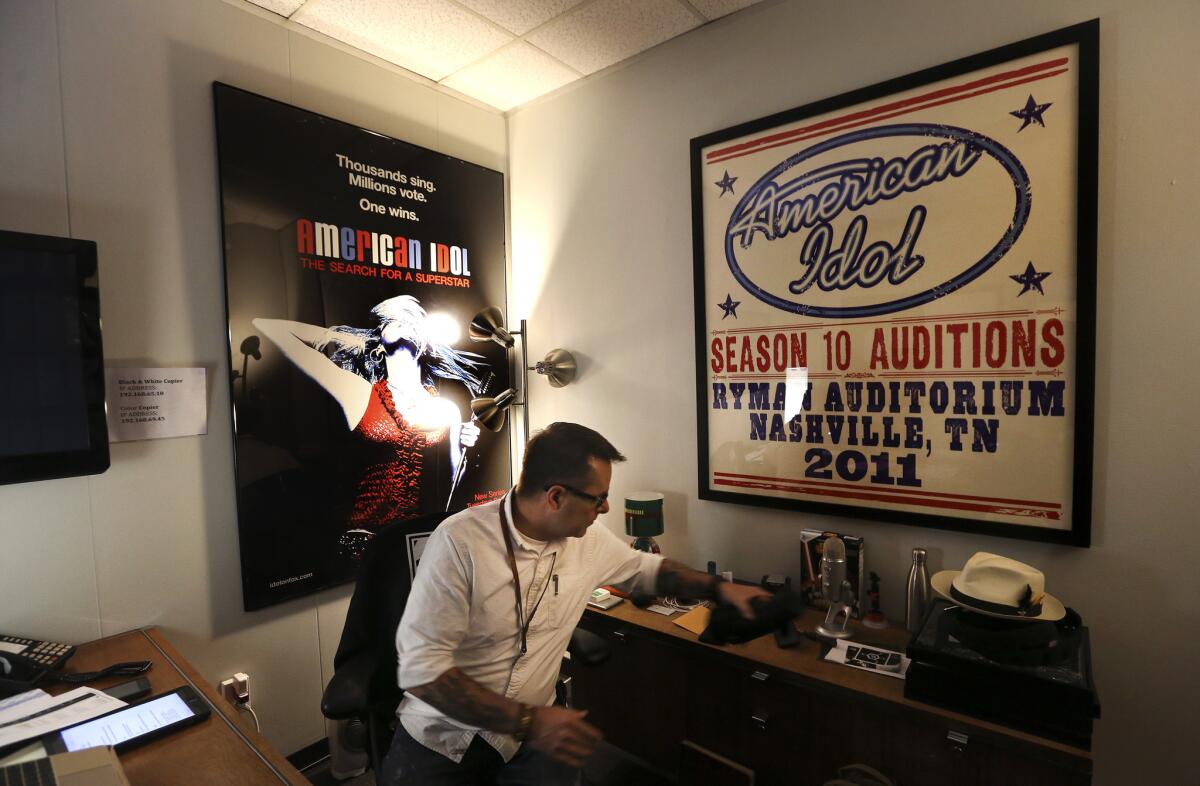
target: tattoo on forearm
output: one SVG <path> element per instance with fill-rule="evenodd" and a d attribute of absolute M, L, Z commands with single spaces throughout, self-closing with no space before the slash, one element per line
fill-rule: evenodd
<path fill-rule="evenodd" d="M 448 716 L 463 723 L 502 733 L 514 733 L 519 726 L 520 704 L 485 688 L 456 667 L 452 667 L 432 682 L 411 688 L 408 692 L 431 705 Z"/>
<path fill-rule="evenodd" d="M 660 566 L 655 589 L 659 595 L 689 598 L 714 599 L 717 583 L 715 577 L 695 570 L 669 559 L 664 559 Z"/>

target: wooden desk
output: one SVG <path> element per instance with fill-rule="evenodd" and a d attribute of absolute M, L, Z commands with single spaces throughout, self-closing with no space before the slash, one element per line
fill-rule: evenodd
<path fill-rule="evenodd" d="M 580 625 L 609 640 L 613 653 L 609 662 L 596 669 L 571 669 L 576 703 L 614 744 L 643 758 L 669 775 L 679 776 L 681 745 L 685 740 L 755 771 L 757 784 L 820 784 L 833 777 L 838 766 L 856 762 L 872 765 L 905 786 L 969 785 L 1085 786 L 1091 781 L 1092 755 L 1087 751 L 903 697 L 903 681 L 819 660 L 819 644 L 804 637 L 794 649 L 780 649 L 770 635 L 740 645 L 710 646 L 666 617 L 624 603 L 606 612 L 588 608 Z M 863 629 L 855 639 L 903 650 L 909 634 L 895 627 L 880 631 Z M 799 629 L 811 630 L 824 613 L 809 609 L 797 622 Z"/>
<path fill-rule="evenodd" d="M 204 696 L 213 709 L 211 718 L 121 754 L 120 759 L 131 786 L 200 786 L 204 784 L 287 784 L 306 785 L 310 782 L 258 733 L 241 725 L 237 710 L 220 697 L 170 643 L 154 627 L 116 635 L 81 645 L 63 669 L 68 672 L 95 671 L 117 662 L 148 660 L 154 664 L 145 675 L 150 681 L 154 695 L 189 684 Z M 132 678 L 110 677 L 87 684 L 99 690 Z M 76 687 L 59 684 L 51 688 L 52 692 L 59 693 Z"/>

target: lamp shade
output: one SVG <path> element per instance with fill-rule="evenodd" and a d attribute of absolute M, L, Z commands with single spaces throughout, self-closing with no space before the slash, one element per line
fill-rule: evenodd
<path fill-rule="evenodd" d="M 483 426 L 494 432 L 499 432 L 504 426 L 506 409 L 513 404 L 516 396 L 515 391 L 510 388 L 503 391 L 494 398 L 476 398 L 471 401 L 472 417 Z"/>
<path fill-rule="evenodd" d="M 505 347 L 512 347 L 514 343 L 513 337 L 504 327 L 503 314 L 497 306 L 489 306 L 476 314 L 469 326 L 469 336 L 472 341 L 479 342 L 493 341 Z"/>
<path fill-rule="evenodd" d="M 562 349 L 553 349 L 546 355 L 545 359 L 535 364 L 534 369 L 536 373 L 547 376 L 549 383 L 552 387 L 560 388 L 566 386 L 575 378 L 577 370 L 576 362 L 573 356 L 569 351 Z"/>
<path fill-rule="evenodd" d="M 625 524 L 627 534 L 640 538 L 660 535 L 664 532 L 663 509 L 664 494 L 656 492 L 632 492 L 625 497 Z"/>

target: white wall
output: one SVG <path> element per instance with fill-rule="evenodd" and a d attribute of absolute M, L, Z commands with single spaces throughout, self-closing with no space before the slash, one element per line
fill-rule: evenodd
<path fill-rule="evenodd" d="M 106 352 L 111 365 L 205 365 L 210 371 L 210 435 L 113 446 L 113 467 L 102 476 L 0 487 L 0 630 L 77 642 L 146 624 L 159 624 L 211 681 L 242 669 L 254 675 L 256 704 L 268 736 L 287 753 L 324 735 L 317 704 L 344 614 L 348 587 L 247 615 L 241 609 L 228 406 L 219 223 L 210 82 L 220 80 L 501 170 L 510 169 L 514 280 L 512 317 L 530 316 L 534 359 L 555 345 L 575 350 L 582 366 L 578 383 L 559 391 L 533 380 L 533 424 L 572 418 L 598 427 L 632 458 L 615 477 L 613 496 L 644 487 L 668 493 L 666 550 L 696 564 L 712 559 L 742 575 L 799 572 L 797 530 L 804 525 L 853 530 L 868 537 L 871 566 L 884 577 L 884 611 L 897 618 L 909 548 L 929 546 L 933 567 L 957 567 L 977 548 L 998 550 L 1044 568 L 1054 592 L 1080 611 L 1092 628 L 1104 717 L 1096 728 L 1097 784 L 1196 781 L 1187 742 L 1196 734 L 1198 679 L 1186 664 L 1199 622 L 1197 441 L 1189 417 L 1200 354 L 1189 315 L 1199 281 L 1195 205 L 1200 202 L 1199 107 L 1195 86 L 1200 7 L 1192 0 L 1145 4 L 1122 0 L 975 2 L 765 2 L 511 115 L 507 168 L 505 119 L 242 6 L 210 0 L 0 0 L 0 228 L 84 237 L 99 241 Z M 688 152 L 690 137 L 1096 16 L 1101 17 L 1101 135 L 1094 546 L 1083 550 L 696 501 Z"/>
<path fill-rule="evenodd" d="M 113 445 L 111 469 L 99 476 L 0 487 L 0 630 L 77 643 L 143 625 L 158 625 L 211 682 L 240 670 L 251 674 L 256 708 L 268 737 L 286 754 L 325 736 L 318 703 L 342 626 L 349 586 L 250 614 L 242 611 L 232 460 L 220 224 L 211 82 L 222 81 L 496 169 L 506 169 L 506 128 L 501 114 L 480 108 L 246 5 L 208 0 L 0 0 L 0 228 L 94 239 L 98 243 L 106 362 L 111 366 L 205 366 L 209 373 L 209 435 Z"/>
<path fill-rule="evenodd" d="M 1091 630 L 1103 716 L 1095 735 L 1096 784 L 1197 783 L 1195 756 L 1200 680 L 1190 662 L 1161 654 L 1194 652 L 1199 615 L 1198 441 L 1193 416 L 1200 358 L 1192 307 L 1200 284 L 1196 206 L 1200 201 L 1200 104 L 1195 75 L 1200 72 L 1200 5 L 1193 0 L 1141 3 L 1124 0 L 965 2 L 960 0 L 777 2 L 766 1 L 515 112 L 509 118 L 514 297 L 512 316 L 530 318 L 533 358 L 558 345 L 577 351 L 582 369 L 576 385 L 558 391 L 534 380 L 531 397 L 533 428 L 561 418 L 596 426 L 631 458 L 615 474 L 612 498 L 643 487 L 667 493 L 665 551 L 697 565 L 711 559 L 745 577 L 777 572 L 799 576 L 799 529 L 814 526 L 863 534 L 868 542 L 870 568 L 882 574 L 885 613 L 902 617 L 904 580 L 912 546 L 929 547 L 932 569 L 959 567 L 977 549 L 998 551 L 1043 568 L 1052 592 L 1080 611 Z M 1093 547 L 1085 550 L 697 500 L 689 160 L 689 138 L 1095 17 L 1101 18 L 1098 309 Z M 606 523 L 620 532 L 620 509 Z"/>

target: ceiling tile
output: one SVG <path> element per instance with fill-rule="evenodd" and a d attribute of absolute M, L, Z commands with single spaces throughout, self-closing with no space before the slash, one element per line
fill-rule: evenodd
<path fill-rule="evenodd" d="M 584 74 L 590 74 L 692 29 L 701 23 L 696 16 L 674 0 L 597 0 L 555 20 L 528 36 L 527 40 Z"/>
<path fill-rule="evenodd" d="M 252 4 L 285 17 L 290 17 L 306 0 L 249 0 Z"/>
<path fill-rule="evenodd" d="M 299 23 L 436 81 L 472 62 L 512 40 L 511 36 L 449 0 L 309 0 L 291 19 Z"/>
<path fill-rule="evenodd" d="M 761 0 L 689 0 L 687 1 L 708 19 L 713 20 L 745 8 L 755 4 Z"/>
<path fill-rule="evenodd" d="M 517 35 L 522 35 L 579 4 L 583 0 L 458 0 L 461 4 L 470 8 Z"/>
<path fill-rule="evenodd" d="M 502 110 L 506 110 L 551 91 L 578 78 L 578 74 L 536 48 L 524 42 L 519 41 L 456 73 L 444 80 L 443 84 Z"/>

